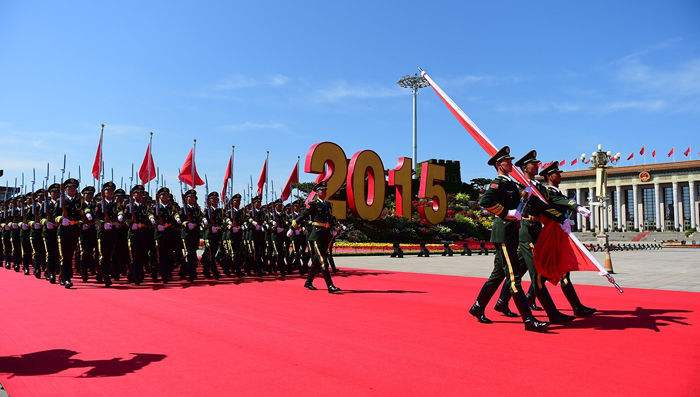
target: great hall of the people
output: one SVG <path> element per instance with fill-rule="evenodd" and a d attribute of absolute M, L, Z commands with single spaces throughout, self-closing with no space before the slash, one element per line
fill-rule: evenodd
<path fill-rule="evenodd" d="M 700 208 L 698 200 L 698 188 L 700 184 L 700 160 L 626 166 L 612 166 L 607 169 L 608 203 L 606 210 L 598 206 L 589 220 L 577 215 L 576 226 L 579 231 L 599 230 L 601 223 L 604 228 L 612 231 L 659 230 L 681 230 L 692 229 L 697 230 L 700 225 Z M 595 169 L 588 169 L 563 172 L 560 189 L 569 197 L 584 205 L 589 205 L 589 198 L 597 197 Z"/>

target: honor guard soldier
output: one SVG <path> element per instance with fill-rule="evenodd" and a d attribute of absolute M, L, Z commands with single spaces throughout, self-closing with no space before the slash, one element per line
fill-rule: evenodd
<path fill-rule="evenodd" d="M 202 267 L 205 278 L 211 278 L 220 279 L 220 274 L 216 263 L 221 264 L 223 272 L 228 276 L 231 274 L 230 265 L 223 248 L 223 236 L 224 216 L 223 209 L 219 207 L 219 192 L 212 192 L 207 195 L 206 206 L 202 223 L 204 231 L 203 235 L 204 241 L 204 251 L 202 257 Z"/>
<path fill-rule="evenodd" d="M 529 303 L 531 309 L 535 311 L 534 301 L 535 297 L 539 300 L 548 316 L 550 324 L 564 324 L 572 321 L 574 317 L 561 313 L 557 308 L 545 284 L 545 280 L 538 274 L 533 261 L 533 250 L 542 229 L 542 224 L 539 216 L 547 216 L 546 210 L 548 205 L 537 198 L 530 195 L 527 199 L 522 210 L 522 218 L 520 223 L 518 253 L 518 259 L 521 263 L 521 272 L 528 272 L 532 281 L 528 298 L 532 297 Z M 539 169 L 540 162 L 537 158 L 537 153 L 534 149 L 514 163 L 517 167 L 521 168 L 524 174 L 530 181 L 534 188 L 547 199 L 548 195 L 546 187 L 535 178 Z M 507 279 L 504 284 L 498 301 L 494 309 L 510 317 L 518 317 L 507 308 L 510 295 Z"/>
<path fill-rule="evenodd" d="M 32 218 L 31 207 L 33 200 L 32 194 L 28 193 L 20 197 L 20 212 L 21 216 L 20 229 L 20 234 L 22 249 L 22 270 L 25 275 L 30 275 L 30 265 L 32 261 L 31 227 Z"/>
<path fill-rule="evenodd" d="M 271 229 L 273 245 L 273 251 L 276 269 L 280 272 L 281 276 L 286 276 L 288 272 L 286 261 L 287 252 L 286 233 L 289 227 L 287 217 L 283 210 L 283 203 L 281 199 L 277 199 L 274 203 L 274 209 L 271 214 Z"/>
<path fill-rule="evenodd" d="M 203 216 L 201 209 L 197 203 L 197 199 L 196 190 L 190 189 L 184 193 L 184 203 L 179 215 L 182 226 L 182 237 L 186 253 L 184 273 L 190 282 L 194 281 L 197 276 L 198 259 L 197 254 L 199 247 L 199 243 L 201 236 L 200 226 L 202 222 Z"/>
<path fill-rule="evenodd" d="M 31 246 L 33 254 L 33 264 L 34 276 L 40 280 L 42 271 L 45 270 L 46 264 L 46 252 L 43 235 L 43 227 L 41 221 L 42 206 L 45 201 L 46 190 L 40 189 L 33 194 L 32 201 L 32 205 L 30 211 L 31 214 L 29 223 L 31 231 Z"/>
<path fill-rule="evenodd" d="M 294 256 L 293 262 L 295 267 L 298 267 L 300 274 L 303 275 L 308 272 L 308 263 L 310 259 L 310 254 L 308 249 L 308 244 L 305 225 L 298 225 L 299 227 L 290 229 L 292 233 L 291 237 L 293 246 Z M 290 217 L 292 219 L 298 218 L 301 213 L 299 208 L 304 204 L 303 200 L 297 200 L 292 205 L 292 211 Z"/>
<path fill-rule="evenodd" d="M 525 330 L 545 332 L 549 324 L 535 319 L 531 312 L 520 282 L 522 274 L 517 256 L 519 223 L 521 219 L 521 215 L 517 210 L 520 200 L 520 187 L 509 175 L 512 170 L 512 158 L 509 146 L 504 146 L 488 161 L 488 165 L 495 167 L 498 175 L 490 184 L 478 203 L 488 211 L 495 215 L 492 228 L 490 241 L 494 243 L 496 248 L 496 254 L 492 273 L 481 289 L 474 304 L 468 312 L 483 323 L 492 323 L 484 314 L 484 309 L 500 284 L 505 279 L 525 326 Z"/>
<path fill-rule="evenodd" d="M 265 221 L 265 215 L 262 209 L 261 196 L 257 196 L 253 198 L 250 216 L 248 221 L 251 232 L 251 236 L 253 247 L 253 264 L 256 275 L 261 277 L 263 274 L 263 266 L 265 250 L 265 232 L 263 228 Z"/>
<path fill-rule="evenodd" d="M 73 260 L 78 246 L 80 231 L 80 225 L 82 216 L 81 199 L 76 191 L 80 183 L 75 178 L 67 178 L 63 184 L 64 194 L 61 196 L 58 210 L 59 215 L 56 217 L 56 221 L 59 225 L 58 234 L 61 258 L 60 281 L 65 288 L 72 288 L 73 264 Z"/>
<path fill-rule="evenodd" d="M 9 226 L 7 225 L 6 214 L 6 205 L 5 200 L 0 200 L 0 266 L 8 266 L 9 260 L 7 254 L 8 250 L 7 239 L 9 236 Z"/>
<path fill-rule="evenodd" d="M 129 229 L 128 234 L 131 256 L 131 261 L 128 276 L 128 280 L 136 285 L 140 285 L 144 281 L 145 275 L 144 269 L 149 263 L 148 257 L 150 240 L 148 236 L 152 236 L 153 232 L 150 222 L 151 213 L 147 204 L 146 205 L 145 189 L 143 185 L 136 185 L 131 188 L 130 194 L 131 196 L 127 214 L 125 214 L 127 224 Z"/>
<path fill-rule="evenodd" d="M 20 272 L 22 258 L 21 231 L 22 215 L 21 208 L 22 202 L 21 197 L 16 197 L 10 200 L 11 225 L 12 255 L 13 268 L 16 272 Z"/>
<path fill-rule="evenodd" d="M 226 241 L 228 245 L 229 255 L 234 267 L 235 274 L 239 277 L 243 276 L 242 268 L 245 261 L 245 255 L 243 251 L 243 239 L 244 211 L 240 208 L 241 198 L 241 194 L 234 194 L 228 207 L 227 224 L 227 230 Z"/>
<path fill-rule="evenodd" d="M 591 213 L 588 209 L 578 204 L 564 195 L 558 187 L 561 180 L 561 171 L 558 167 L 558 162 L 556 161 L 541 171 L 540 175 L 544 177 L 547 184 L 547 194 L 550 206 L 545 212 L 550 216 L 564 225 L 569 233 L 571 229 L 570 217 L 573 212 L 577 212 L 586 217 L 590 217 Z M 597 311 L 596 309 L 584 306 L 581 302 L 570 279 L 570 274 L 568 273 L 561 279 L 561 288 L 572 308 L 575 316 L 582 317 L 590 316 Z"/>
<path fill-rule="evenodd" d="M 326 201 L 326 195 L 327 187 L 325 182 L 320 182 L 314 186 L 313 190 L 316 192 L 316 198 L 309 203 L 309 207 L 304 210 L 296 219 L 292 221 L 292 227 L 297 228 L 299 224 L 309 218 L 311 222 L 312 230 L 308 238 L 312 251 L 312 265 L 306 280 L 304 287 L 311 290 L 317 289 L 313 286 L 313 279 L 320 270 L 322 273 L 329 293 L 339 293 L 341 290 L 333 284 L 329 269 L 328 256 L 327 250 L 331 239 L 331 229 L 333 226 L 334 219 L 330 202 Z"/>
<path fill-rule="evenodd" d="M 163 283 L 170 281 L 172 269 L 173 257 L 173 250 L 180 248 L 181 240 L 177 226 L 179 222 L 178 208 L 174 204 L 168 187 L 161 187 L 157 192 L 153 213 L 151 215 L 151 221 L 155 228 L 155 236 L 156 252 L 158 267 Z M 157 281 L 157 276 L 154 272 L 152 275 L 153 281 Z"/>
<path fill-rule="evenodd" d="M 113 257 L 113 275 L 115 280 L 119 280 L 122 275 L 127 275 L 130 264 L 129 242 L 128 233 L 128 227 L 126 223 L 129 197 L 123 189 L 119 188 L 115 190 L 115 200 L 117 204 L 117 222 L 114 223 L 115 241 L 115 245 Z"/>
<path fill-rule="evenodd" d="M 103 184 L 101 194 L 101 201 L 97 203 L 96 218 L 99 225 L 97 235 L 100 266 L 98 282 L 100 279 L 106 287 L 112 286 L 112 276 L 115 271 L 113 264 L 114 252 L 116 245 L 116 234 L 115 225 L 118 221 L 119 212 L 115 196 L 116 185 L 113 182 L 109 181 Z"/>
<path fill-rule="evenodd" d="M 83 282 L 87 282 L 89 273 L 95 274 L 97 270 L 96 259 L 98 257 L 97 248 L 97 232 L 95 222 L 95 218 L 96 206 L 94 201 L 95 189 L 93 186 L 86 186 L 81 190 L 83 211 L 83 220 L 80 233 L 80 249 L 81 253 L 80 268 L 81 277 Z"/>
<path fill-rule="evenodd" d="M 53 183 L 48 187 L 49 197 L 45 204 L 43 209 L 44 237 L 44 241 L 46 246 L 47 258 L 47 263 L 45 277 L 50 283 L 55 284 L 59 266 L 60 254 L 58 239 L 58 224 L 55 219 L 61 214 L 60 205 L 60 194 L 61 188 L 59 183 Z"/>

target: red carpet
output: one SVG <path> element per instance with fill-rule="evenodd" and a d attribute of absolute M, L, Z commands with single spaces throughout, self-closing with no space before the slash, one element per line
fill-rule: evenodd
<path fill-rule="evenodd" d="M 488 312 L 496 324 L 482 325 L 464 315 L 483 279 L 404 273 L 351 271 L 335 282 L 348 292 L 334 297 L 322 289 L 314 292 L 303 290 L 301 280 L 234 283 L 228 280 L 212 285 L 203 281 L 185 289 L 179 284 L 153 290 L 153 286 L 105 288 L 79 284 L 71 291 L 4 269 L 0 271 L 2 294 L 2 322 L 0 333 L 0 381 L 12 396 L 189 395 L 453 395 L 482 394 L 569 395 L 700 395 L 700 294 L 694 293 L 628 289 L 621 297 L 610 287 L 578 286 L 585 303 L 604 311 L 591 319 L 577 319 L 570 327 L 553 327 L 550 334 L 524 333 L 521 323 Z M 565 310 L 560 289 L 553 288 L 555 297 Z"/>

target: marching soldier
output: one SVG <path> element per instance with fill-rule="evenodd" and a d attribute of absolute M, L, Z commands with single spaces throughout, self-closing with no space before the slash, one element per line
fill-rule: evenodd
<path fill-rule="evenodd" d="M 82 216 L 81 200 L 77 193 L 79 182 L 73 178 L 69 178 L 63 182 L 64 193 L 60 200 L 60 205 L 56 222 L 59 223 L 58 235 L 59 241 L 59 248 L 61 256 L 60 283 L 66 288 L 72 288 L 73 264 L 73 260 L 75 252 L 78 246 L 80 231 L 80 224 Z"/>
<path fill-rule="evenodd" d="M 20 234 L 22 249 L 22 269 L 25 275 L 29 275 L 30 271 L 30 265 L 32 261 L 31 227 L 30 223 L 33 222 L 32 214 L 30 209 L 33 202 L 33 198 L 31 192 L 25 195 L 20 197 L 20 212 L 21 216 L 20 229 Z"/>
<path fill-rule="evenodd" d="M 5 207 L 6 205 L 3 199 L 0 203 L 0 267 L 7 264 L 8 259 L 6 256 L 7 251 L 6 246 L 6 233 L 9 229 L 6 223 L 6 211 Z"/>
<path fill-rule="evenodd" d="M 320 182 L 313 187 L 317 197 L 309 203 L 309 205 L 292 223 L 292 227 L 296 229 L 301 222 L 310 219 L 313 228 L 308 238 L 312 251 L 312 266 L 307 277 L 304 287 L 310 290 L 317 290 L 313 285 L 314 276 L 321 270 L 329 293 L 337 293 L 341 291 L 340 288 L 336 287 L 333 283 L 329 269 L 328 256 L 327 250 L 331 239 L 331 229 L 333 226 L 334 218 L 331 211 L 331 203 L 325 200 L 326 196 L 327 187 L 325 182 Z"/>
<path fill-rule="evenodd" d="M 49 198 L 45 203 L 43 211 L 44 235 L 44 240 L 46 248 L 47 262 L 45 277 L 51 284 L 55 284 L 59 267 L 60 253 L 58 238 L 58 224 L 55 219 L 61 214 L 60 209 L 60 184 L 54 183 L 48 187 L 49 194 Z"/>
<path fill-rule="evenodd" d="M 80 268 L 81 277 L 83 282 L 87 282 L 89 273 L 96 274 L 97 240 L 97 233 L 94 216 L 96 209 L 94 201 L 95 188 L 92 186 L 86 186 L 81 190 L 83 211 L 84 215 L 80 233 L 80 249 L 81 253 Z"/>
<path fill-rule="evenodd" d="M 539 173 L 545 178 L 547 185 L 547 190 L 550 206 L 547 210 L 546 213 L 562 223 L 567 227 L 569 232 L 571 223 L 569 217 L 574 211 L 579 213 L 585 217 L 590 217 L 591 213 L 588 209 L 578 204 L 564 195 L 558 187 L 561 180 L 561 171 L 558 167 L 558 162 L 554 162 Z M 585 317 L 590 316 L 596 312 L 596 309 L 585 306 L 581 302 L 570 279 L 568 272 L 561 280 L 561 288 L 572 308 L 575 316 L 580 317 Z"/>
<path fill-rule="evenodd" d="M 271 214 L 271 228 L 274 260 L 276 269 L 278 270 L 283 277 L 287 275 L 288 271 L 286 263 L 286 252 L 287 247 L 285 234 L 289 226 L 286 215 L 283 211 L 283 204 L 282 200 L 278 199 L 274 203 L 274 209 Z"/>
<path fill-rule="evenodd" d="M 10 202 L 11 225 L 12 251 L 12 257 L 13 267 L 16 272 L 20 271 L 22 259 L 21 230 L 20 224 L 22 223 L 22 215 L 20 206 L 22 205 L 21 197 L 15 197 Z"/>
<path fill-rule="evenodd" d="M 42 204 L 45 202 L 45 189 L 40 189 L 35 192 L 32 198 L 31 214 L 29 223 L 31 231 L 31 247 L 33 254 L 33 259 L 34 275 L 37 279 L 41 279 L 41 274 L 46 265 L 46 253 L 43 235 L 43 227 L 41 221 Z"/>
<path fill-rule="evenodd" d="M 229 255 L 234 267 L 235 274 L 239 277 L 243 276 L 242 267 L 246 259 L 243 249 L 243 239 L 244 211 L 240 209 L 241 195 L 239 194 L 234 194 L 229 205 L 229 210 L 227 218 L 227 232 L 225 240 L 228 245 Z"/>
<path fill-rule="evenodd" d="M 118 221 L 119 213 L 115 196 L 116 185 L 113 182 L 109 181 L 103 184 L 101 194 L 101 199 L 96 208 L 96 218 L 99 226 L 98 227 L 97 235 L 100 267 L 99 272 L 99 279 L 107 287 L 112 286 L 112 276 L 119 270 L 115 269 L 113 261 L 116 244 L 116 225 Z"/>
<path fill-rule="evenodd" d="M 221 264 L 222 269 L 227 276 L 231 274 L 230 265 L 223 248 L 224 218 L 223 208 L 219 208 L 219 192 L 212 192 L 208 194 L 205 212 L 202 222 L 204 229 L 203 237 L 205 246 L 202 258 L 202 265 L 204 276 L 209 279 L 212 275 L 215 279 L 220 279 L 220 274 L 216 263 Z"/>
<path fill-rule="evenodd" d="M 197 271 L 198 263 L 197 252 L 201 235 L 200 226 L 202 222 L 203 216 L 201 209 L 197 203 L 197 199 L 196 190 L 191 189 L 184 193 L 184 203 L 179 216 L 182 227 L 182 238 L 185 250 L 184 274 L 190 282 L 194 281 L 197 276 Z"/>
<path fill-rule="evenodd" d="M 128 234 L 129 230 L 126 223 L 128 207 L 128 196 L 124 190 L 120 188 L 115 190 L 115 200 L 117 204 L 117 212 L 118 210 L 117 220 L 114 224 L 115 238 L 115 246 L 113 254 L 113 273 L 115 280 L 119 280 L 122 275 L 127 275 L 130 264 L 129 241 Z"/>
<path fill-rule="evenodd" d="M 505 146 L 488 160 L 488 165 L 495 167 L 498 175 L 491 183 L 479 201 L 480 206 L 495 215 L 490 240 L 496 247 L 496 254 L 493 271 L 483 286 L 469 312 L 481 323 L 492 323 L 484 314 L 484 309 L 502 281 L 505 279 L 525 326 L 525 330 L 543 332 L 547 330 L 548 323 L 539 321 L 532 315 L 520 282 L 522 273 L 517 256 L 519 222 L 522 216 L 517 210 L 520 200 L 520 187 L 509 175 L 512 170 L 512 159 L 509 146 Z"/>
<path fill-rule="evenodd" d="M 150 211 L 145 199 L 145 189 L 143 185 L 136 185 L 131 188 L 131 201 L 126 216 L 126 223 L 129 228 L 128 234 L 131 256 L 131 262 L 128 276 L 128 280 L 136 285 L 140 285 L 144 281 L 145 275 L 144 269 L 149 263 L 148 255 L 150 248 L 150 243 L 153 232 L 150 222 Z"/>
<path fill-rule="evenodd" d="M 295 267 L 298 267 L 300 274 L 303 275 L 308 272 L 308 263 L 310 259 L 310 254 L 308 250 L 308 245 L 305 225 L 299 225 L 300 227 L 289 229 L 293 232 L 291 236 L 294 254 L 294 263 Z M 292 204 L 292 212 L 290 216 L 291 219 L 295 219 L 299 217 L 300 213 L 300 202 L 303 203 L 303 201 L 299 200 Z"/>
<path fill-rule="evenodd" d="M 532 298 L 537 297 L 548 316 L 550 324 L 564 324 L 572 321 L 574 317 L 561 313 L 557 308 L 548 291 L 544 280 L 535 268 L 533 261 L 533 249 L 536 243 L 542 227 L 539 217 L 549 215 L 546 211 L 548 205 L 535 198 L 529 198 L 523 210 L 519 233 L 518 260 L 526 266 L 520 266 L 522 273 L 528 271 L 531 281 Z M 521 168 L 532 184 L 544 197 L 548 198 L 548 192 L 545 186 L 535 179 L 539 168 L 540 161 L 536 158 L 537 154 L 536 150 L 531 150 L 514 164 Z M 517 316 L 508 309 L 508 303 L 511 295 L 508 288 L 508 282 L 505 281 L 498 301 L 494 309 L 501 312 L 505 315 L 511 317 Z M 534 304 L 530 303 L 531 310 Z"/>
<path fill-rule="evenodd" d="M 265 237 L 265 232 L 263 228 L 265 221 L 265 215 L 262 209 L 261 199 L 260 195 L 253 198 L 252 204 L 253 204 L 248 222 L 249 224 L 253 248 L 253 266 L 257 276 L 262 276 L 265 251 L 265 246 L 266 242 Z"/>
<path fill-rule="evenodd" d="M 157 192 L 153 213 L 151 215 L 151 221 L 155 228 L 156 261 L 158 265 L 158 270 L 162 278 L 163 283 L 170 281 L 173 261 L 173 251 L 180 248 L 181 240 L 177 226 L 179 219 L 178 208 L 174 204 L 172 200 L 172 195 L 167 187 L 161 187 Z M 154 282 L 157 281 L 157 275 L 153 269 L 152 277 Z"/>

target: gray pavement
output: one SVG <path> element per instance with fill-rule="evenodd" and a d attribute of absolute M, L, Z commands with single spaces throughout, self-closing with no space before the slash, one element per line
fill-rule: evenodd
<path fill-rule="evenodd" d="M 660 250 L 642 251 L 630 251 L 612 252 L 612 258 L 616 281 L 624 288 L 642 288 L 700 292 L 700 249 L 669 248 Z M 493 266 L 494 255 L 482 256 L 478 255 L 443 257 L 438 254 L 427 258 L 420 258 L 413 255 L 402 258 L 396 258 L 373 256 L 341 256 L 334 258 L 338 267 L 399 271 L 477 277 L 487 277 Z M 574 272 L 571 277 L 574 283 L 606 286 L 610 284 L 595 272 Z M 603 253 L 593 253 L 599 260 L 603 263 Z"/>

